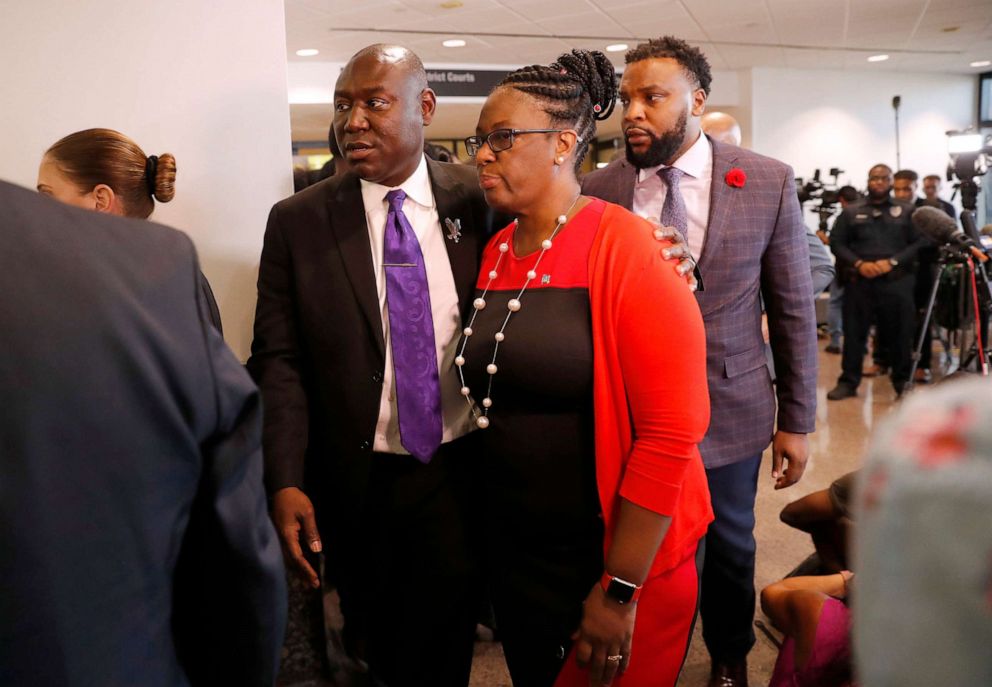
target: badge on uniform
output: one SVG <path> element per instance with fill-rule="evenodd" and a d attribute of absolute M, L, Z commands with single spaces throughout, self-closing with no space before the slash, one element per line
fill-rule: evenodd
<path fill-rule="evenodd" d="M 894 218 L 899 218 L 901 215 L 903 210 L 901 206 L 897 205 L 890 206 L 890 215 Z"/>

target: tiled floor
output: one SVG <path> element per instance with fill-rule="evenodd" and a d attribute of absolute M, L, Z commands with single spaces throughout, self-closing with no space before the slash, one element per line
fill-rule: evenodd
<path fill-rule="evenodd" d="M 893 408 L 895 395 L 888 378 L 865 379 L 858 391 L 858 397 L 837 401 L 827 401 L 825 395 L 834 385 L 839 374 L 840 356 L 821 352 L 826 342 L 820 340 L 817 430 L 811 437 L 811 458 L 802 482 L 787 490 L 775 491 L 770 475 L 770 458 L 766 451 L 756 506 L 756 536 L 758 545 L 756 583 L 758 589 L 781 578 L 813 550 L 808 537 L 780 523 L 777 514 L 788 503 L 810 492 L 825 488 L 837 477 L 859 466 L 875 424 Z M 508 687 L 510 683 L 498 644 L 481 642 L 477 645 L 471 687 Z M 753 687 L 765 686 L 770 677 L 777 653 L 771 642 L 759 631 L 756 645 L 749 658 L 749 677 Z M 698 627 L 680 683 L 680 687 L 704 687 L 709 673 L 709 662 Z M 756 617 L 763 618 L 759 609 Z"/>

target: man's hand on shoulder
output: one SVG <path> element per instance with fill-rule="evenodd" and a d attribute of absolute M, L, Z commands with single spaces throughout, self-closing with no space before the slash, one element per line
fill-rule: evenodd
<path fill-rule="evenodd" d="M 775 490 L 789 487 L 796 483 L 802 478 L 809 455 L 809 445 L 807 435 L 778 430 L 774 436 L 772 444 L 772 476 L 775 481 Z M 783 471 L 783 459 L 787 465 Z"/>
<path fill-rule="evenodd" d="M 679 275 L 685 278 L 691 291 L 697 291 L 698 285 L 694 272 L 696 264 L 687 244 L 683 241 L 681 235 L 672 227 L 664 227 L 656 220 L 652 218 L 646 218 L 654 228 L 654 238 L 659 241 L 670 241 L 673 245 L 662 250 L 662 255 L 665 260 L 677 260 L 676 270 Z"/>
<path fill-rule="evenodd" d="M 300 541 L 301 529 L 309 550 L 313 553 L 318 553 L 323 549 L 317 527 L 312 503 L 303 491 L 295 487 L 287 487 L 276 491 L 273 497 L 272 517 L 286 556 L 313 589 L 320 586 L 319 576 L 304 556 Z"/>

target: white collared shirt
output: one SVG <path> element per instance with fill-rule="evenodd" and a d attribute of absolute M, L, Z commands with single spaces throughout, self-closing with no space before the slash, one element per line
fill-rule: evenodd
<path fill-rule="evenodd" d="M 425 263 L 433 320 L 441 389 L 442 425 L 443 429 L 442 444 L 468 433 L 473 428 L 469 406 L 460 392 L 460 383 L 453 363 L 462 328 L 459 300 L 429 177 L 426 159 L 422 158 L 415 172 L 398 187 L 406 193 L 403 210 L 418 239 Z M 361 190 L 366 216 L 385 341 L 385 365 L 379 414 L 373 446 L 376 452 L 408 454 L 400 442 L 386 290 L 385 272 L 383 262 L 385 225 L 388 209 L 386 194 L 395 188 L 361 180 Z"/>
<path fill-rule="evenodd" d="M 671 165 L 685 172 L 678 183 L 687 211 L 687 237 L 690 250 L 696 260 L 700 258 L 705 239 L 708 222 L 713 163 L 711 146 L 705 135 L 701 133 L 696 142 L 679 158 Z M 659 221 L 667 192 L 667 186 L 657 173 L 665 164 L 640 170 L 634 187 L 633 213 Z"/>

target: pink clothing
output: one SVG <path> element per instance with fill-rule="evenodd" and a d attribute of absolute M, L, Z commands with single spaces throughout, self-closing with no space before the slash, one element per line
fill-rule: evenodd
<path fill-rule="evenodd" d="M 814 644 L 806 665 L 801 669 L 797 669 L 795 659 L 795 642 L 793 638 L 787 638 L 779 653 L 769 687 L 853 687 L 851 664 L 851 611 L 839 600 L 828 597 L 824 602 L 816 631 Z"/>

